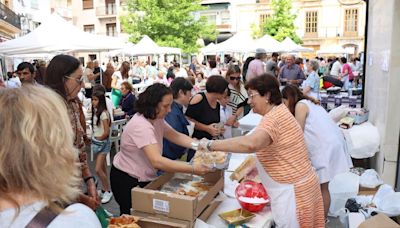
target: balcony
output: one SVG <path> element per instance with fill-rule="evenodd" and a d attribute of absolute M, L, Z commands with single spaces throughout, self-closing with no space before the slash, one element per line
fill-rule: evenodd
<path fill-rule="evenodd" d="M 5 22 L 13 26 L 17 29 L 19 30 L 21 29 L 21 25 L 20 16 L 19 16 L 5 5 L 2 3 L 0 3 L 0 22 Z"/>
<path fill-rule="evenodd" d="M 96 8 L 96 16 L 100 18 L 105 18 L 116 17 L 117 15 L 117 8 L 115 4 L 113 2 L 112 4 L 108 4 L 103 6 L 100 6 Z"/>

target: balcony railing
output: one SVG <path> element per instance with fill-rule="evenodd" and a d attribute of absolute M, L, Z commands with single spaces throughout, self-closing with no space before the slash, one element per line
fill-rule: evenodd
<path fill-rule="evenodd" d="M 0 3 L 0 19 L 3 20 L 8 23 L 19 29 L 21 29 L 21 25 L 20 16 L 19 16 L 5 5 L 2 3 Z"/>
<path fill-rule="evenodd" d="M 116 16 L 117 14 L 117 9 L 115 4 L 108 4 L 104 6 L 100 6 L 96 8 L 96 16 L 102 16 L 100 17 L 109 16 Z"/>

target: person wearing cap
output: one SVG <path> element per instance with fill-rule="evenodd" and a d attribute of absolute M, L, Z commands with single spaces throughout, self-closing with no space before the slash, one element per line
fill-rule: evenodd
<path fill-rule="evenodd" d="M 302 84 L 303 80 L 305 80 L 305 76 L 299 65 L 295 64 L 295 56 L 293 55 L 288 55 L 285 62 L 286 63 L 281 69 L 279 75 L 279 80 L 282 85 L 291 84 L 296 85 L 298 86 Z"/>
<path fill-rule="evenodd" d="M 276 77 L 277 77 L 279 72 L 278 61 L 277 62 L 279 54 L 275 52 L 272 53 L 272 58 L 267 61 L 266 66 L 266 72 Z"/>
<path fill-rule="evenodd" d="M 257 76 L 262 74 L 266 72 L 265 68 L 265 64 L 264 62 L 267 56 L 266 53 L 265 49 L 261 48 L 257 48 L 256 51 L 255 59 L 251 61 L 248 67 L 246 75 L 246 80 L 248 81 Z"/>
<path fill-rule="evenodd" d="M 20 81 L 21 81 L 22 85 L 27 84 L 36 84 L 35 77 L 35 71 L 34 67 L 31 63 L 27 62 L 21 62 L 17 67 L 17 68 L 16 72 L 19 77 Z"/>

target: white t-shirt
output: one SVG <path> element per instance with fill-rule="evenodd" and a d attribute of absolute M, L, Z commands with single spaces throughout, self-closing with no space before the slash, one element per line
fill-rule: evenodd
<path fill-rule="evenodd" d="M 93 136 L 96 137 L 102 136 L 104 132 L 104 129 L 103 120 L 107 120 L 110 119 L 107 111 L 106 110 L 102 112 L 100 116 L 100 122 L 98 126 L 97 123 L 97 119 L 98 119 L 96 114 L 95 113 L 91 114 L 93 115 Z"/>
<path fill-rule="evenodd" d="M 330 73 L 333 76 L 337 76 L 335 77 L 339 76 L 339 75 L 341 68 L 341 63 L 338 61 L 336 61 L 333 65 L 331 70 Z"/>
<path fill-rule="evenodd" d="M 223 107 L 221 104 L 220 106 L 220 122 L 224 123 L 225 124 L 228 119 L 232 116 L 232 108 L 229 106 Z M 230 126 L 224 125 L 225 131 L 223 135 L 224 140 L 225 139 L 232 138 L 232 127 Z"/>
<path fill-rule="evenodd" d="M 116 78 L 117 79 L 116 84 L 117 88 L 120 88 L 121 87 L 121 83 L 124 81 L 125 81 L 122 77 L 122 75 L 120 71 L 115 71 L 112 76 L 112 79 Z"/>
<path fill-rule="evenodd" d="M 49 224 L 48 228 L 67 228 L 74 227 L 97 228 L 101 228 L 101 225 L 97 217 L 93 211 L 85 205 L 78 203 L 69 206 L 60 214 Z M 38 201 L 29 205 L 23 206 L 20 211 L 18 216 L 14 221 L 13 218 L 15 213 L 15 209 L 7 209 L 0 212 L 0 227 L 11 228 L 18 228 L 25 227 L 33 218 L 44 206 L 43 202 Z"/>

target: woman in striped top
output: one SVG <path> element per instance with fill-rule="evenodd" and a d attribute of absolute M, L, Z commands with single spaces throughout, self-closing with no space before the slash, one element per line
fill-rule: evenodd
<path fill-rule="evenodd" d="M 248 102 L 255 113 L 263 115 L 263 119 L 254 132 L 248 135 L 224 140 L 201 140 L 200 147 L 209 150 L 216 150 L 245 153 L 251 153 L 255 151 L 258 159 L 257 164 L 259 175 L 271 198 L 271 206 L 273 218 L 278 227 L 325 227 L 324 211 L 322 198 L 317 175 L 311 164 L 301 128 L 294 117 L 282 102 L 282 96 L 279 89 L 279 83 L 275 77 L 269 74 L 265 74 L 251 79 L 246 86 L 249 96 Z"/>
<path fill-rule="evenodd" d="M 246 100 L 247 96 L 248 98 L 247 92 L 242 81 L 241 80 L 241 71 L 238 65 L 230 65 L 226 74 L 226 79 L 229 83 L 229 88 L 231 92 L 230 99 L 228 105 L 228 106 L 232 107 L 233 115 L 237 118 L 241 116 L 243 112 L 243 108 L 241 109 L 237 106 L 242 103 Z"/>

